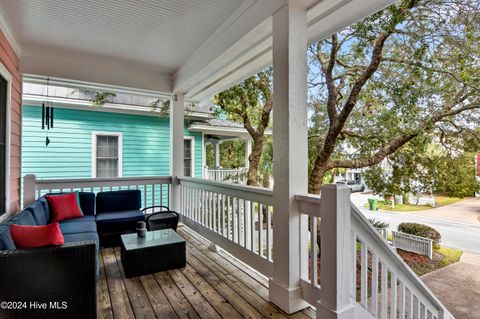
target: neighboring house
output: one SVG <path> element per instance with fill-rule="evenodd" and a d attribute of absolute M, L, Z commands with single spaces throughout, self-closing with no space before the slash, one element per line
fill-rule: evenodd
<path fill-rule="evenodd" d="M 105 105 L 98 107 L 91 106 L 92 93 L 80 91 L 70 88 L 37 84 L 25 83 L 23 89 L 22 140 L 23 144 L 22 175 L 34 174 L 40 179 L 57 179 L 74 178 L 154 176 L 169 175 L 170 165 L 170 130 L 169 119 L 154 109 L 150 106 L 155 97 L 135 96 L 119 93 L 114 97 L 110 97 Z M 214 119 L 210 103 L 201 103 L 193 107 L 186 105 L 184 150 L 185 162 L 184 176 L 204 178 L 205 156 L 205 144 L 235 138 L 247 139 L 247 132 L 241 125 L 225 120 Z M 54 126 L 51 130 L 42 129 L 42 102 L 54 108 Z M 46 147 L 46 136 L 51 143 Z"/>

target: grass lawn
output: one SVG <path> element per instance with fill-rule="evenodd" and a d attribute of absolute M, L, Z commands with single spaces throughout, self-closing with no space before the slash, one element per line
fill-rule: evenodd
<path fill-rule="evenodd" d="M 434 207 L 427 205 L 425 205 L 395 204 L 395 208 L 392 208 L 391 204 L 387 204 L 381 201 L 378 202 L 378 206 L 379 210 L 396 211 L 417 211 L 426 210 L 455 203 L 462 200 L 461 198 L 444 196 L 442 195 L 435 195 L 436 206 Z M 368 203 L 364 205 L 365 208 L 369 208 Z"/>
<path fill-rule="evenodd" d="M 462 200 L 461 198 L 444 196 L 436 195 L 435 198 L 436 203 L 437 207 L 439 206 L 443 206 L 455 203 Z"/>
<path fill-rule="evenodd" d="M 441 246 L 439 250 L 434 251 L 432 261 L 425 256 L 400 250 L 397 250 L 399 254 L 418 276 L 420 276 L 449 265 L 458 262 L 463 252 L 457 249 Z"/>
<path fill-rule="evenodd" d="M 398 211 L 415 211 L 431 209 L 433 207 L 426 205 L 415 205 L 405 204 L 399 205 L 401 204 L 395 204 L 395 208 L 392 208 L 391 204 L 386 204 L 383 202 L 378 201 L 378 206 L 379 210 Z M 365 208 L 369 208 L 368 202 L 366 205 L 365 203 Z"/>

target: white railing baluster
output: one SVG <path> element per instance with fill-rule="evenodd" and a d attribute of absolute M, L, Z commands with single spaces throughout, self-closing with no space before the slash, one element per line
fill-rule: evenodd
<path fill-rule="evenodd" d="M 378 314 L 378 289 L 379 287 L 378 282 L 379 276 L 378 257 L 375 252 L 372 252 L 372 285 L 371 306 L 371 313 L 376 317 Z"/>
<path fill-rule="evenodd" d="M 388 269 L 383 262 L 380 262 L 381 270 L 381 317 L 382 319 L 386 319 L 387 317 L 388 301 Z"/>
<path fill-rule="evenodd" d="M 414 309 L 413 304 L 414 300 L 412 291 L 410 290 L 409 289 L 408 298 L 406 313 L 407 311 L 407 319 L 413 319 L 413 313 Z"/>
<path fill-rule="evenodd" d="M 366 308 L 367 307 L 368 289 L 368 250 L 366 244 L 362 240 L 361 244 L 360 259 L 361 272 L 360 287 L 360 302 L 362 306 Z"/>
<path fill-rule="evenodd" d="M 272 260 L 272 236 L 271 217 L 271 206 L 268 205 L 266 208 L 267 210 L 267 254 L 267 258 L 268 260 Z"/>
<path fill-rule="evenodd" d="M 254 204 L 251 200 L 250 203 L 250 224 L 251 242 L 251 248 L 250 246 L 251 251 L 255 252 L 255 248 L 254 231 L 255 230 L 254 227 L 255 222 L 254 219 Z"/>
<path fill-rule="evenodd" d="M 311 283 L 314 285 L 318 285 L 318 258 L 317 235 L 317 218 L 314 216 L 309 216 L 310 220 L 311 227 L 310 246 L 310 251 L 311 255 L 310 260 L 311 266 L 310 264 L 311 273 L 310 277 L 311 279 Z"/>
<path fill-rule="evenodd" d="M 390 317 L 391 319 L 395 319 L 397 315 L 397 275 L 393 272 L 391 272 L 391 281 L 390 290 L 391 294 L 390 311 Z"/>
<path fill-rule="evenodd" d="M 261 256 L 265 255 L 263 253 L 263 206 L 262 204 L 258 204 L 258 227 L 259 231 L 258 236 L 258 245 L 259 255 Z"/>
<path fill-rule="evenodd" d="M 401 281 L 400 280 L 399 291 L 399 318 L 404 319 L 405 319 L 405 286 L 403 282 Z"/>

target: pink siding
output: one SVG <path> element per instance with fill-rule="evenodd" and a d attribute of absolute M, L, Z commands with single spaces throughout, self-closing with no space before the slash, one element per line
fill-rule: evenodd
<path fill-rule="evenodd" d="M 20 184 L 21 152 L 21 108 L 22 82 L 21 75 L 19 71 L 18 58 L 15 52 L 2 31 L 0 29 L 0 61 L 11 74 L 13 78 L 11 93 L 11 136 L 10 159 L 10 212 L 14 212 L 20 209 Z"/>

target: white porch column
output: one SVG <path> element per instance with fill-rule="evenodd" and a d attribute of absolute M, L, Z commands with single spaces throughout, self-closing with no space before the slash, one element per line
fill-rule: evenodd
<path fill-rule="evenodd" d="M 215 165 L 215 169 L 218 169 L 220 166 L 220 142 L 218 141 L 214 143 L 214 151 Z"/>
<path fill-rule="evenodd" d="M 249 157 L 252 151 L 252 140 L 248 138 L 245 141 L 245 162 L 244 166 L 247 168 L 249 168 Z"/>
<path fill-rule="evenodd" d="M 354 306 L 351 302 L 351 290 L 352 278 L 351 269 L 353 268 L 352 259 L 352 250 L 350 236 L 351 229 L 350 222 L 351 211 L 350 196 L 350 189 L 345 185 L 332 185 L 326 185 L 321 188 L 321 213 L 322 219 L 320 225 L 320 230 L 322 235 L 321 246 L 321 253 L 323 258 L 321 258 L 321 274 L 320 278 L 321 292 L 320 299 L 316 306 L 316 318 L 321 319 L 347 319 L 354 318 Z"/>
<path fill-rule="evenodd" d="M 172 187 L 170 208 L 175 211 L 180 212 L 180 186 L 176 177 L 184 175 L 184 96 L 180 93 L 173 93 L 171 97 L 170 106 L 170 150 L 171 157 L 170 161 L 171 165 L 171 174 L 173 178 L 173 183 Z"/>
<path fill-rule="evenodd" d="M 273 248 L 274 267 L 273 276 L 269 282 L 269 299 L 287 313 L 292 313 L 309 306 L 301 297 L 300 279 L 301 275 L 301 247 L 306 247 L 305 236 L 301 240 L 301 234 L 308 232 L 307 218 L 301 215 L 294 198 L 295 194 L 304 194 L 308 193 L 307 110 L 307 27 L 306 9 L 301 6 L 301 1 L 289 1 L 286 5 L 275 13 L 273 17 L 273 146 L 274 155 L 273 172 L 275 182 L 273 190 L 274 203 Z"/>

